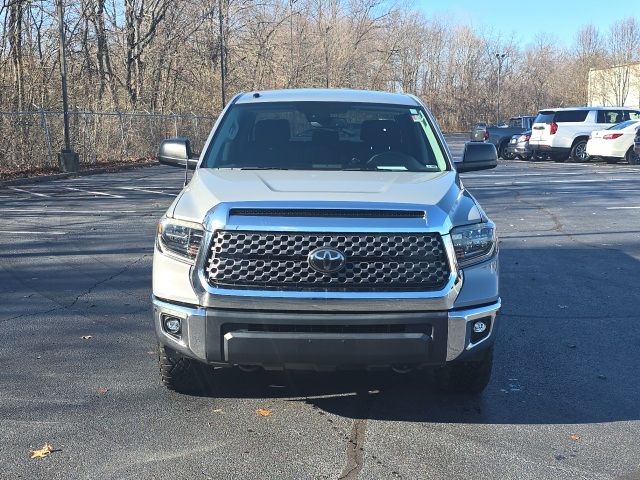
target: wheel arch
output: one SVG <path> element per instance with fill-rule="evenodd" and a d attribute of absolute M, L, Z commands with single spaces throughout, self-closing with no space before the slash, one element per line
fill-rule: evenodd
<path fill-rule="evenodd" d="M 578 134 L 574 139 L 571 146 L 571 149 L 573 149 L 578 142 L 582 140 L 588 141 L 589 139 L 589 135 L 583 134 Z"/>

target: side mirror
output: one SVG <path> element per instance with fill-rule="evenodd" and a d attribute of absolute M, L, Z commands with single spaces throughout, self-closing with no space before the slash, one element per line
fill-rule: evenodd
<path fill-rule="evenodd" d="M 195 170 L 198 162 L 198 158 L 194 158 L 189 139 L 184 137 L 177 137 L 175 138 L 166 139 L 161 142 L 157 156 L 158 160 L 161 164 L 185 168 L 186 167 L 191 170 Z"/>
<path fill-rule="evenodd" d="M 496 147 L 491 143 L 467 142 L 465 145 L 462 161 L 455 163 L 456 169 L 459 173 L 496 168 L 498 161 Z"/>

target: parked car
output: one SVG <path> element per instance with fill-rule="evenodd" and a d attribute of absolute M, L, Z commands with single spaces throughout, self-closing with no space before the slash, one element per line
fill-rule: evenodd
<path fill-rule="evenodd" d="M 495 145 L 498 152 L 498 157 L 506 159 L 510 159 L 514 158 L 509 152 L 508 148 L 509 142 L 513 135 L 521 134 L 525 131 L 530 130 L 535 117 L 533 116 L 519 116 L 510 118 L 508 122 L 502 125 L 494 126 L 485 126 L 483 131 L 479 125 L 475 127 L 471 134 L 471 141 L 487 141 Z"/>
<path fill-rule="evenodd" d="M 605 130 L 593 131 L 587 143 L 587 154 L 591 157 L 602 157 L 609 163 L 616 163 L 625 158 L 629 164 L 635 165 L 639 163 L 639 159 L 637 155 L 634 151 L 634 140 L 639 126 L 640 128 L 640 120 L 629 120 L 612 126 Z"/>
<path fill-rule="evenodd" d="M 489 124 L 482 122 L 476 124 L 472 127 L 471 134 L 471 138 L 470 136 L 471 141 L 481 142 L 486 140 L 488 137 L 487 128 Z"/>
<path fill-rule="evenodd" d="M 529 141 L 531 134 L 530 130 L 521 134 L 513 135 L 506 150 L 507 154 L 513 158 L 519 158 L 524 160 L 528 160 L 532 158 L 532 153 L 529 147 Z"/>
<path fill-rule="evenodd" d="M 497 315 L 500 308 L 497 229 L 459 179 L 460 172 L 495 168 L 498 160 L 493 144 L 467 142 L 461 162 L 455 164 L 435 119 L 419 98 L 410 95 L 348 90 L 306 89 L 243 93 L 234 97 L 219 117 L 200 156 L 193 177 L 159 221 L 153 261 L 153 301 L 161 380 L 170 389 L 188 392 L 221 379 L 211 367 L 327 370 L 325 369 L 384 367 L 400 371 L 434 369 L 436 384 L 445 391 L 476 393 L 484 389 L 490 379 Z M 165 139 L 157 157 L 166 164 L 189 167 L 188 139 Z M 343 136 L 337 121 L 349 119 L 360 137 Z M 311 129 L 311 135 L 298 137 L 296 133 Z"/>
<path fill-rule="evenodd" d="M 634 150 L 637 156 L 640 156 L 640 128 L 637 129 L 635 140 L 634 143 Z"/>
<path fill-rule="evenodd" d="M 635 120 L 640 119 L 640 110 L 621 107 L 578 107 L 574 108 L 549 109 L 540 111 L 534 123 L 529 144 L 532 151 L 541 155 L 548 155 L 557 162 L 563 162 L 569 159 L 576 162 L 583 162 L 589 160 L 586 148 L 589 137 L 592 131 L 620 123 L 627 120 Z"/>

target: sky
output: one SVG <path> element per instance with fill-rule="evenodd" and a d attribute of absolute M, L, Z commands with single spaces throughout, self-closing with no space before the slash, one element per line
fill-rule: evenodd
<path fill-rule="evenodd" d="M 640 20 L 640 2 L 636 0 L 624 0 L 620 2 L 609 2 L 601 0 L 530 0 L 524 1 L 500 0 L 415 0 L 415 4 L 429 16 L 435 14 L 440 16 L 449 17 L 458 22 L 471 24 L 480 31 L 493 32 L 507 38 L 513 36 L 523 47 L 533 41 L 538 34 L 550 34 L 566 47 L 572 44 L 576 33 L 583 25 L 591 23 L 603 32 L 608 30 L 610 25 L 619 20 L 633 16 Z"/>

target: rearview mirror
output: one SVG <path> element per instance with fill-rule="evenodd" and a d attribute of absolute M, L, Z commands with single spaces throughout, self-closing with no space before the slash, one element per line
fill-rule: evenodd
<path fill-rule="evenodd" d="M 198 158 L 194 158 L 189 139 L 184 137 L 176 137 L 163 140 L 160 145 L 157 157 L 158 160 L 161 164 L 185 168 L 186 165 L 189 170 L 195 170 L 198 162 Z"/>
<path fill-rule="evenodd" d="M 456 169 L 459 173 L 465 172 L 482 170 L 496 168 L 498 160 L 495 146 L 491 143 L 467 142 L 465 145 L 462 161 L 455 163 Z"/>

